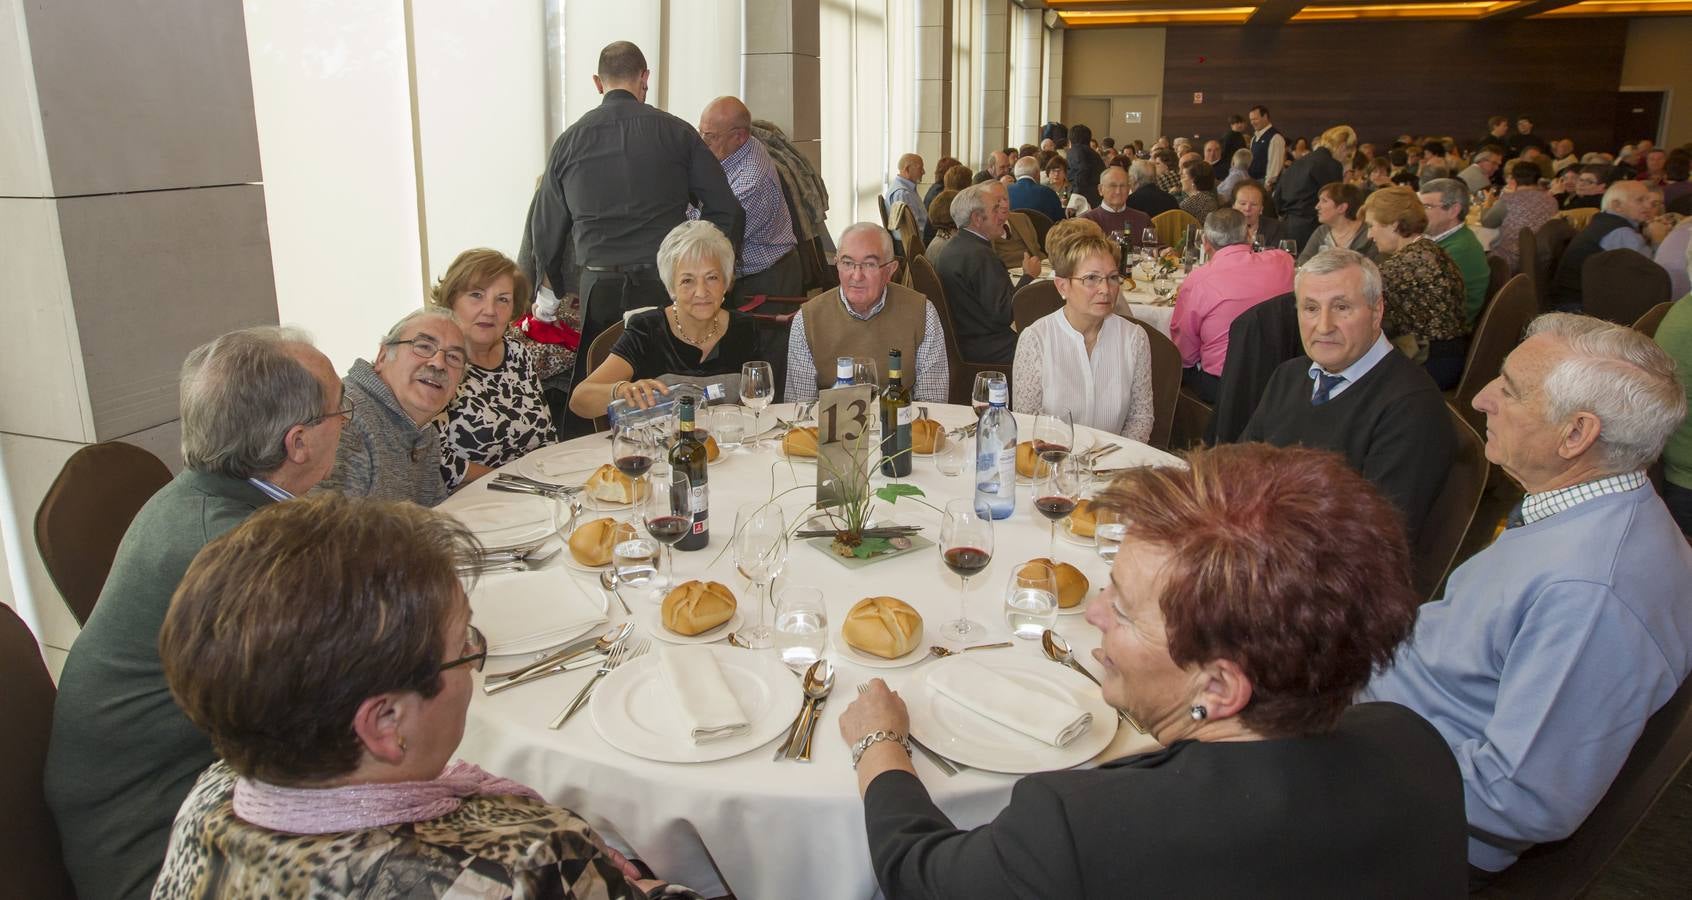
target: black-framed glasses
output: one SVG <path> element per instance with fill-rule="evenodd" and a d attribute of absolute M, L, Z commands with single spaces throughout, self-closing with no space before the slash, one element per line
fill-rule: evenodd
<path fill-rule="evenodd" d="M 425 336 L 418 336 L 413 338 L 388 342 L 389 346 L 402 345 L 409 345 L 414 355 L 420 359 L 431 360 L 438 353 L 442 354 L 449 367 L 461 369 L 466 365 L 467 357 L 464 350 L 457 348 L 446 348 L 433 338 Z"/>
<path fill-rule="evenodd" d="M 352 402 L 348 401 L 347 405 L 343 408 L 311 418 L 302 423 L 303 426 L 310 427 L 337 416 L 344 418 L 346 422 L 351 422 L 354 417 L 356 407 Z"/>
<path fill-rule="evenodd" d="M 442 664 L 438 669 L 437 674 L 459 666 L 470 666 L 472 670 L 478 672 L 482 671 L 488 652 L 488 646 L 485 637 L 475 625 L 467 625 L 467 631 L 464 649 L 473 651 L 464 656 Z"/>

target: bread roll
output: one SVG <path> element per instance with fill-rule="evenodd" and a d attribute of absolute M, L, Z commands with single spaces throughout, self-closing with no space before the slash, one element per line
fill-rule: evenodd
<path fill-rule="evenodd" d="M 1092 506 L 1092 501 L 1083 499 L 1079 501 L 1069 517 L 1069 528 L 1072 534 L 1078 537 L 1092 538 L 1095 534 L 1096 518 Z"/>
<path fill-rule="evenodd" d="M 625 475 L 610 464 L 602 464 L 584 483 L 584 491 L 594 498 L 609 503 L 631 503 L 644 499 L 641 489 L 641 483 Z"/>
<path fill-rule="evenodd" d="M 1058 591 L 1058 600 L 1060 608 L 1067 609 L 1075 607 L 1085 599 L 1090 583 L 1086 576 L 1076 567 L 1066 562 L 1054 562 L 1048 558 L 1037 558 L 1024 563 L 1018 574 L 1038 562 L 1054 568 Z"/>
<path fill-rule="evenodd" d="M 582 565 L 595 567 L 609 564 L 612 560 L 615 544 L 637 537 L 633 526 L 628 523 L 619 523 L 611 517 L 602 517 L 581 525 L 572 532 L 567 541 L 569 552 Z"/>
<path fill-rule="evenodd" d="M 661 621 L 666 628 L 679 635 L 692 636 L 704 633 L 725 623 L 733 617 L 737 604 L 735 596 L 727 586 L 714 581 L 691 580 L 679 585 L 666 596 L 661 605 Z"/>
<path fill-rule="evenodd" d="M 939 443 L 940 437 L 943 432 L 943 427 L 935 420 L 918 418 L 911 423 L 912 453 L 931 454 L 935 452 Z"/>
<path fill-rule="evenodd" d="M 881 658 L 892 659 L 905 655 L 920 646 L 922 639 L 922 617 L 908 604 L 893 597 L 880 596 L 862 599 L 849 610 L 842 628 L 842 635 L 848 645 L 855 649 Z"/>
<path fill-rule="evenodd" d="M 704 443 L 706 450 L 708 463 L 717 461 L 721 454 L 720 447 L 713 436 L 707 434 L 704 438 Z"/>
<path fill-rule="evenodd" d="M 1016 470 L 1019 475 L 1026 478 L 1033 478 L 1036 474 L 1036 468 L 1039 458 L 1031 441 L 1018 442 L 1016 450 Z"/>
<path fill-rule="evenodd" d="M 818 452 L 818 428 L 805 426 L 792 429 L 783 437 L 783 450 L 788 455 L 798 457 L 816 457 Z"/>

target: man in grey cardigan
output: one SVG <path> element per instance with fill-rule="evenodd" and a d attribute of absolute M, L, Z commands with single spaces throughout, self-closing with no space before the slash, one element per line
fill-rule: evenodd
<path fill-rule="evenodd" d="M 63 843 L 65 860 L 79 897 L 146 899 L 164 859 L 172 820 L 196 778 L 216 757 L 209 739 L 191 724 L 171 697 L 157 651 L 158 635 L 172 596 L 191 561 L 206 543 L 235 527 L 260 507 L 310 490 L 330 470 L 344 420 L 351 414 L 331 364 L 302 332 L 265 326 L 232 332 L 194 350 L 185 361 L 180 378 L 182 447 L 186 468 L 144 505 L 125 533 L 94 611 L 70 651 L 59 682 L 44 788 Z"/>
<path fill-rule="evenodd" d="M 443 502 L 448 492 L 439 467 L 440 435 L 435 421 L 455 395 L 465 371 L 466 355 L 464 333 L 447 310 L 430 307 L 411 312 L 394 325 L 382 339 L 373 363 L 359 358 L 350 368 L 344 381 L 347 398 L 357 413 L 341 433 L 334 469 L 317 489 L 388 500 L 407 500 L 429 508 Z"/>

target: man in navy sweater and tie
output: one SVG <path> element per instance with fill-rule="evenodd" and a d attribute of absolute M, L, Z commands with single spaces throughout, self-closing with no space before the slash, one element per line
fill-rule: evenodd
<path fill-rule="evenodd" d="M 1329 248 L 1301 266 L 1293 282 L 1304 355 L 1277 367 L 1239 441 L 1261 441 L 1280 446 L 1298 444 L 1336 451 L 1388 496 L 1405 514 L 1412 546 L 1443 483 L 1456 448 L 1456 437 L 1442 393 L 1424 369 L 1393 348 L 1382 332 L 1383 297 L 1379 270 L 1367 257 L 1345 248 Z"/>

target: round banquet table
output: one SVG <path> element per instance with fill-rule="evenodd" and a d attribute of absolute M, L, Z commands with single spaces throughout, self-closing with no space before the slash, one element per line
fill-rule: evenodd
<path fill-rule="evenodd" d="M 838 719 L 861 683 L 882 676 L 895 690 L 921 676 L 930 661 L 901 668 L 872 669 L 843 658 L 831 649 L 846 611 L 860 598 L 891 594 L 911 604 L 924 616 L 924 646 L 937 643 L 940 626 L 958 615 L 958 580 L 944 568 L 932 547 L 850 570 L 812 546 L 795 539 L 777 589 L 798 583 L 823 589 L 831 641 L 823 653 L 836 663 L 836 684 L 815 731 L 813 762 L 771 761 L 775 740 L 734 758 L 694 765 L 657 762 L 623 753 L 602 739 L 588 709 L 554 732 L 546 726 L 591 676 L 591 669 L 557 675 L 491 696 L 475 691 L 459 756 L 533 787 L 550 801 L 581 813 L 613 843 L 636 850 L 662 877 L 714 896 L 731 889 L 744 900 L 793 897 L 862 898 L 877 895 L 849 751 L 838 735 Z M 676 580 L 708 577 L 731 586 L 748 615 L 755 615 L 754 590 L 736 572 L 728 546 L 738 505 L 769 498 L 773 490 L 807 485 L 779 500 L 790 523 L 814 501 L 815 465 L 786 462 L 771 441 L 761 450 L 742 448 L 709 467 L 712 537 L 704 551 L 674 553 Z M 1027 486 L 1020 486 L 1014 515 L 995 523 L 995 556 L 986 571 L 972 579 L 967 603 L 970 617 L 987 628 L 975 644 L 1012 639 L 1002 616 L 1003 587 L 1014 565 L 1047 554 L 1049 522 L 1034 512 Z M 987 823 L 1007 804 L 1017 776 L 970 769 L 948 778 L 919 753 L 914 765 L 940 807 L 963 829 Z M 1078 448 L 1109 441 L 1122 448 L 1100 461 L 1100 467 L 1181 464 L 1169 454 L 1123 438 L 1077 425 Z M 907 482 L 921 487 L 933 505 L 971 494 L 971 472 L 943 477 L 931 458 L 917 457 Z M 1096 592 L 1106 581 L 1108 566 L 1089 548 L 1058 535 L 1056 557 L 1080 567 Z M 938 513 L 904 498 L 891 508 L 877 500 L 878 516 L 925 527 L 922 535 L 938 543 Z M 1100 635 L 1078 615 L 1065 614 L 1056 625 L 1089 670 L 1100 670 L 1091 655 Z M 1121 723 L 1111 744 L 1090 763 L 1155 749 L 1156 742 Z M 580 590 L 599 604 L 602 596 L 595 576 L 578 572 L 553 559 L 546 568 L 564 590 Z M 507 497 L 515 504 L 531 497 L 488 491 L 485 478 L 462 489 L 439 508 L 445 510 Z M 610 460 L 609 443 L 602 433 L 569 442 L 588 466 Z M 950 428 L 974 420 L 969 407 L 927 404 L 931 416 Z M 988 666 L 999 653 L 1041 657 L 1037 641 L 1017 640 L 1013 648 L 971 655 Z M 625 590 L 637 622 L 653 607 L 648 592 Z M 764 411 L 763 428 L 794 412 L 787 404 Z M 1018 414 L 1019 435 L 1027 440 L 1032 422 Z M 627 618 L 614 601 L 608 605 L 613 623 Z"/>

